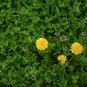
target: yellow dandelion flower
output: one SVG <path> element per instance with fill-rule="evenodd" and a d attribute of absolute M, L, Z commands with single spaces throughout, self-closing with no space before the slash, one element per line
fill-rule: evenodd
<path fill-rule="evenodd" d="M 45 50 L 48 46 L 48 41 L 44 38 L 40 38 L 36 41 L 36 45 L 37 49 L 41 50 Z"/>
<path fill-rule="evenodd" d="M 73 52 L 71 53 L 74 53 L 76 55 L 81 54 L 83 51 L 83 47 L 80 43 L 76 42 L 74 43 L 73 43 L 70 50 Z"/>
<path fill-rule="evenodd" d="M 61 62 L 61 64 L 64 64 L 67 59 L 65 55 L 61 55 L 57 57 L 57 60 Z"/>

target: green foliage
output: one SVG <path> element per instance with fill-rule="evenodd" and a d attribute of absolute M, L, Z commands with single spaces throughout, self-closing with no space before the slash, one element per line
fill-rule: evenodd
<path fill-rule="evenodd" d="M 0 0 L 0 87 L 87 87 L 87 0 Z M 70 47 L 72 43 L 77 41 L 81 42 L 84 47 L 84 52 L 80 55 L 74 56 L 70 51 Z M 49 48 L 42 52 L 38 50 L 37 49 L 35 45 L 36 40 L 41 37 L 44 37 L 49 41 Z M 68 58 L 66 63 L 62 67 L 61 65 L 57 60 L 57 56 L 61 54 L 65 54 Z"/>

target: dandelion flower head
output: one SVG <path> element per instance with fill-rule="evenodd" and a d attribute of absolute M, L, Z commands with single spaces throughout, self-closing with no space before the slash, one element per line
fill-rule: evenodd
<path fill-rule="evenodd" d="M 65 63 L 67 59 L 65 55 L 59 55 L 57 58 L 57 60 L 61 62 L 61 64 L 64 64 Z"/>
<path fill-rule="evenodd" d="M 40 38 L 36 41 L 36 45 L 37 49 L 41 50 L 45 50 L 48 46 L 48 41 L 44 38 Z"/>
<path fill-rule="evenodd" d="M 71 45 L 71 49 L 70 49 L 72 53 L 74 53 L 76 55 L 81 54 L 83 51 L 83 47 L 80 43 L 76 42 Z"/>

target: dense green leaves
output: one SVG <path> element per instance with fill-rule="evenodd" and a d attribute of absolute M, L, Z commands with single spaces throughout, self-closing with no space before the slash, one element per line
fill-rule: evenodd
<path fill-rule="evenodd" d="M 0 0 L 0 87 L 52 87 L 86 87 L 87 85 L 87 33 L 87 0 Z M 74 56 L 70 51 L 70 47 L 72 43 L 77 41 L 81 42 L 84 47 L 84 52 L 80 55 Z M 48 49 L 44 51 L 40 51 L 35 47 L 35 43 L 38 38 L 41 38 L 39 37 L 43 37 L 47 39 L 49 43 Z M 65 54 L 67 57 L 67 61 L 65 65 L 63 66 L 57 61 L 57 57 L 61 54 Z"/>

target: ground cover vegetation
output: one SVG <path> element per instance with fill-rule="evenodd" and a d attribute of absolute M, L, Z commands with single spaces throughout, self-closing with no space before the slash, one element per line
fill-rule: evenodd
<path fill-rule="evenodd" d="M 0 87 L 87 87 L 87 0 L 0 0 Z"/>

